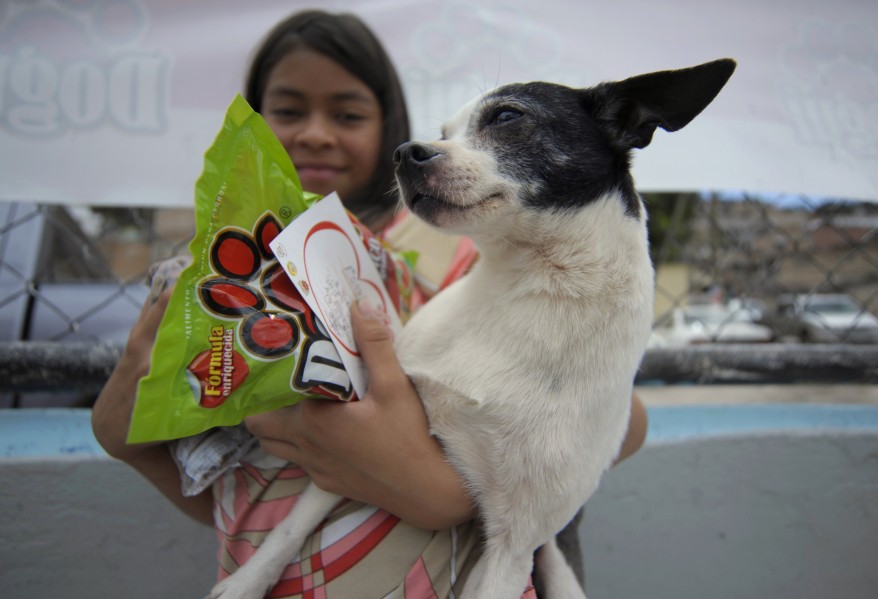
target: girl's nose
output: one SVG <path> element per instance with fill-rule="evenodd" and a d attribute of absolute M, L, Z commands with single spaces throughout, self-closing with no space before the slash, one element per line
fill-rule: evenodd
<path fill-rule="evenodd" d="M 334 142 L 335 138 L 330 125 L 325 118 L 318 116 L 311 116 L 302 123 L 302 127 L 295 136 L 295 142 L 300 145 L 312 148 L 317 148 L 331 146 Z"/>

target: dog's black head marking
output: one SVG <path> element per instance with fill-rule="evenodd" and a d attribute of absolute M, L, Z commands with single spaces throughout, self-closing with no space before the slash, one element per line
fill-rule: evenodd
<path fill-rule="evenodd" d="M 639 219 L 642 208 L 630 171 L 630 150 L 647 147 L 657 127 L 670 132 L 684 127 L 711 102 L 733 73 L 736 65 L 732 59 L 723 59 L 686 69 L 656 72 L 582 89 L 541 82 L 510 84 L 484 95 L 470 112 L 466 122 L 455 122 L 442 136 L 461 137 L 471 149 L 492 156 L 497 170 L 504 179 L 517 184 L 519 202 L 530 209 L 560 211 L 573 210 L 612 193 L 620 195 L 627 213 Z M 403 144 L 395 154 L 398 179 L 410 208 L 427 219 L 437 210 L 454 211 L 462 207 L 443 197 L 439 166 L 445 157 L 443 142 L 437 145 L 415 143 Z M 488 202 L 500 195 L 488 190 L 481 199 Z"/>
<path fill-rule="evenodd" d="M 622 195 L 626 210 L 633 215 L 639 215 L 640 205 L 630 173 L 630 150 L 648 146 L 657 127 L 674 132 L 685 126 L 711 102 L 734 71 L 735 62 L 729 58 L 686 69 L 652 73 L 584 89 L 574 89 L 542 82 L 504 86 L 484 99 L 483 106 L 473 124 L 481 144 L 497 155 L 499 167 L 506 176 L 524 182 L 539 182 L 525 200 L 535 208 L 562 209 L 578 207 L 617 189 Z"/>
<path fill-rule="evenodd" d="M 657 126 L 669 132 L 677 131 L 686 125 L 710 104 L 734 72 L 737 63 L 730 59 L 722 59 L 685 69 L 657 72 L 636 76 L 616 83 L 602 84 L 591 90 L 597 101 L 592 104 L 592 109 L 598 113 L 608 129 L 616 135 L 616 141 L 622 149 L 642 148 L 649 144 Z"/>

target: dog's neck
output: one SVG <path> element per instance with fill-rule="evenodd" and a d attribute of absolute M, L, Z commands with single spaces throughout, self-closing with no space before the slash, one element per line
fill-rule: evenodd
<path fill-rule="evenodd" d="M 551 219 L 541 218 L 525 223 L 514 223 L 500 231 L 473 237 L 482 257 L 471 275 L 483 279 L 500 293 L 517 295 L 550 294 L 559 299 L 566 297 L 575 301 L 602 296 L 615 288 L 621 291 L 632 283 L 623 279 L 633 272 L 651 272 L 648 260 L 643 221 L 626 213 L 618 198 L 607 197 L 576 213 L 560 212 Z M 635 268 L 619 268 L 619 264 L 631 265 Z"/>

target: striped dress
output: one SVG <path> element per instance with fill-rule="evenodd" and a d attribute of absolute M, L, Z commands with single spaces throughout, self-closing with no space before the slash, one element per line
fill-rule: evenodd
<path fill-rule="evenodd" d="M 426 531 L 412 527 L 379 508 L 348 500 L 342 502 L 307 540 L 298 558 L 286 567 L 280 580 L 267 596 L 271 598 L 436 599 L 459 596 L 467 576 L 481 551 L 481 541 L 477 525 L 473 522 L 442 531 Z M 222 580 L 250 558 L 269 532 L 291 509 L 310 480 L 300 468 L 264 453 L 257 447 L 246 456 L 239 467 L 228 472 L 213 486 L 215 521 L 220 544 L 218 578 Z M 522 597 L 533 599 L 536 595 L 530 587 Z"/>
<path fill-rule="evenodd" d="M 471 522 L 448 530 L 428 531 L 415 528 L 379 508 L 345 499 L 306 541 L 298 558 L 288 565 L 268 596 L 272 598 L 334 599 L 441 599 L 458 596 L 481 551 L 482 543 L 477 523 Z M 219 542 L 219 579 L 225 578 L 250 558 L 276 524 L 291 510 L 310 480 L 304 471 L 296 465 L 267 454 L 257 446 L 213 484 L 214 516 Z M 424 291 L 413 303 L 418 303 L 462 274 L 475 259 L 475 250 L 468 240 L 441 238 L 433 231 L 424 231 L 418 220 L 402 216 L 392 224 L 385 236 L 391 246 L 418 250 L 421 256 L 417 275 Z M 537 595 L 529 585 L 522 598 L 535 599 Z"/>

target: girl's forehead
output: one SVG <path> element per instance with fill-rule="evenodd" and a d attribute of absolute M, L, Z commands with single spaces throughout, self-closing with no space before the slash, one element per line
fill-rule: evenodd
<path fill-rule="evenodd" d="M 277 92 L 292 92 L 300 96 L 311 98 L 322 98 L 378 101 L 376 96 L 364 82 L 335 61 L 325 55 L 305 47 L 295 49 L 282 58 L 270 71 L 266 88 L 267 95 Z"/>
<path fill-rule="evenodd" d="M 355 84 L 366 85 L 363 81 L 330 57 L 306 47 L 299 47 L 285 54 L 269 72 L 269 79 L 290 79 L 313 80 L 321 82 L 327 85 L 336 84 Z"/>

